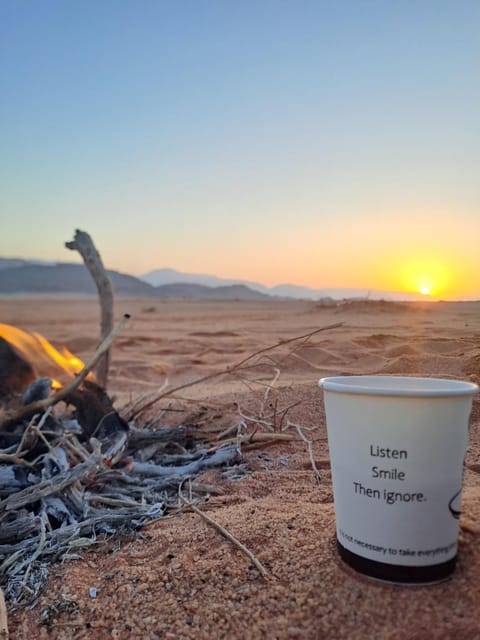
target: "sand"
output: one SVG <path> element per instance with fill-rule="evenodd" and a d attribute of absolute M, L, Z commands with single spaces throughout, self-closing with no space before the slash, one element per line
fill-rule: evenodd
<path fill-rule="evenodd" d="M 433 586 L 403 587 L 370 581 L 351 570 L 340 561 L 335 550 L 334 511 L 323 402 L 317 383 L 321 376 L 338 374 L 383 373 L 451 377 L 480 382 L 480 303 L 393 304 L 360 302 L 331 306 L 310 302 L 183 302 L 117 299 L 116 316 L 128 311 L 133 317 L 114 345 L 109 391 L 117 396 L 117 407 L 144 391 L 160 386 L 168 375 L 170 385 L 178 385 L 237 363 L 255 351 L 333 323 L 343 323 L 341 327 L 317 334 L 306 343 L 296 342 L 267 353 L 266 367 L 236 376 L 214 378 L 179 392 L 185 413 L 165 412 L 165 423 L 193 420 L 217 432 L 235 423 L 240 413 L 259 416 L 267 383 L 279 375 L 264 407 L 277 408 L 277 426 L 285 426 L 287 419 L 299 424 L 313 441 L 314 458 L 321 473 L 320 485 L 315 480 L 304 441 L 299 440 L 246 452 L 247 473 L 239 480 L 228 480 L 220 471 L 210 471 L 201 479 L 224 490 L 201 507 L 253 551 L 270 573 L 265 581 L 241 553 L 192 512 L 148 525 L 139 535 L 106 542 L 98 550 L 84 553 L 83 560 L 52 567 L 47 589 L 34 609 L 12 612 L 8 615 L 12 639 L 53 638 L 188 639 L 216 638 L 389 639 L 480 639 L 480 398 L 475 398 L 465 476 L 458 567 L 450 580 Z M 79 356 L 88 357 L 97 343 L 98 308 L 95 299 L 42 299 L 4 298 L 0 301 L 1 321 L 42 333 L 57 346 L 64 345 Z M 97 590 L 96 599 L 89 596 L 91 586 Z M 280 417 L 283 409 L 290 406 L 284 421 Z"/>

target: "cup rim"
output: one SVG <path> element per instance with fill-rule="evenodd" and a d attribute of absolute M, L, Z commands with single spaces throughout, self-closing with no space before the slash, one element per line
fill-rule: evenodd
<path fill-rule="evenodd" d="M 472 396 L 479 391 L 479 385 L 466 381 L 443 378 L 373 375 L 340 376 L 326 377 L 319 380 L 319 386 L 327 391 L 350 394 L 390 396 L 429 397 Z"/>

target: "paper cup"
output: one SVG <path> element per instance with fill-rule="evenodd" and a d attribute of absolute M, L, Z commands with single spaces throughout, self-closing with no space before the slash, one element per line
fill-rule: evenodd
<path fill-rule="evenodd" d="M 455 568 L 456 561 L 464 458 L 468 440 L 468 426 L 473 397 L 479 386 L 468 382 L 443 379 L 387 376 L 341 376 L 321 379 L 319 384 L 323 388 L 331 463 L 338 549 L 343 560 L 355 569 L 371 577 L 392 582 L 411 583 L 437 582 L 449 576 Z"/>

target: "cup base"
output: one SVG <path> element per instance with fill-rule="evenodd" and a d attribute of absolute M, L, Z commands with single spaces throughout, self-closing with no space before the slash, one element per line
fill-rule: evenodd
<path fill-rule="evenodd" d="M 450 577 L 456 567 L 457 556 L 443 563 L 429 566 L 413 566 L 397 565 L 379 562 L 364 558 L 348 550 L 337 539 L 337 546 L 339 554 L 343 561 L 358 572 L 377 580 L 393 583 L 408 584 L 431 584 L 443 581 Z"/>

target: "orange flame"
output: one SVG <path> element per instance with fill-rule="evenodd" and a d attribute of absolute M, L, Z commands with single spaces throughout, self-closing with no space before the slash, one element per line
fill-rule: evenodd
<path fill-rule="evenodd" d="M 62 353 L 57 350 L 49 341 L 40 334 L 35 332 L 30 333 L 22 330 L 10 325 L 0 323 L 0 335 L 18 350 L 23 357 L 34 367 L 39 375 L 47 375 L 54 370 L 57 374 L 60 371 L 66 373 L 72 378 L 76 375 L 83 369 L 84 365 L 82 360 L 69 352 L 67 348 L 62 348 Z M 57 380 L 53 380 L 52 385 L 55 388 L 60 388 L 61 384 Z"/>

